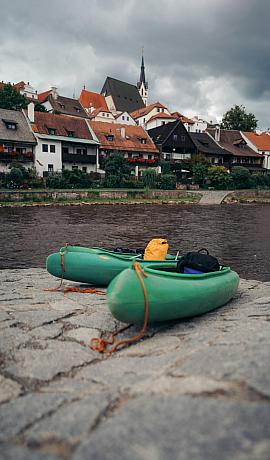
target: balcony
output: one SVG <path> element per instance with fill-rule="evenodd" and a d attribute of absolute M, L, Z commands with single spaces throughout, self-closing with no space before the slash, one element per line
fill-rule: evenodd
<path fill-rule="evenodd" d="M 144 164 L 145 165 L 158 165 L 159 161 L 158 158 L 151 159 L 147 159 L 138 157 L 133 157 L 135 158 L 127 158 L 128 163 L 136 165 Z"/>
<path fill-rule="evenodd" d="M 9 162 L 15 161 L 24 162 L 33 162 L 34 160 L 34 155 L 32 151 L 27 151 L 29 152 L 22 153 L 15 151 L 6 152 L 4 151 L 0 151 L 0 161 Z"/>
<path fill-rule="evenodd" d="M 62 152 L 62 161 L 68 163 L 73 163 L 92 164 L 96 164 L 96 155 L 79 154 L 75 154 L 67 153 Z"/>

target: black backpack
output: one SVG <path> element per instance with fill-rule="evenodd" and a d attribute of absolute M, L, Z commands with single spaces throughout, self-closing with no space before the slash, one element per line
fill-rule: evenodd
<path fill-rule="evenodd" d="M 210 255 L 207 249 L 203 248 L 196 252 L 189 252 L 181 258 L 178 262 L 176 271 L 179 273 L 184 273 L 184 269 L 185 267 L 200 271 L 206 273 L 212 272 L 220 270 L 220 265 L 217 258 Z M 206 253 L 201 252 L 205 251 Z"/>

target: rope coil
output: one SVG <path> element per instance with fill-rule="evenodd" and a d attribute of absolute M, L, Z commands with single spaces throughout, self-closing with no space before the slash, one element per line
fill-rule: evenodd
<path fill-rule="evenodd" d="M 115 338 L 117 335 L 131 327 L 133 324 L 126 326 L 111 334 L 108 339 L 102 338 L 92 338 L 89 343 L 89 348 L 94 351 L 101 353 L 112 353 L 116 351 L 119 347 L 123 347 L 125 345 L 129 345 L 138 341 L 143 338 L 147 329 L 149 316 L 149 303 L 146 288 L 144 282 L 143 277 L 147 278 L 148 276 L 137 261 L 135 261 L 133 267 L 138 277 L 142 287 L 144 296 L 145 307 L 145 311 L 144 320 L 142 328 L 136 336 L 129 338 L 124 339 L 114 344 Z M 111 346 L 111 348 L 107 347 Z"/>

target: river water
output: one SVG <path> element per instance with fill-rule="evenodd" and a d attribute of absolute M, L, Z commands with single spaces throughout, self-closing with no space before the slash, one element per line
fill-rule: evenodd
<path fill-rule="evenodd" d="M 14 208 L 0 208 L 1 237 L 0 242 L 0 269 L 17 268 L 44 267 L 47 255 L 58 250 L 66 242 L 88 246 L 100 246 L 113 249 L 118 246 L 136 248 L 144 247 L 152 237 L 166 237 L 170 245 L 170 252 L 174 253 L 178 250 L 183 253 L 205 247 L 223 263 L 231 266 L 241 277 L 266 281 L 270 281 L 270 205 L 235 205 L 209 206 L 187 205 L 98 205 L 93 206 L 32 207 Z"/>

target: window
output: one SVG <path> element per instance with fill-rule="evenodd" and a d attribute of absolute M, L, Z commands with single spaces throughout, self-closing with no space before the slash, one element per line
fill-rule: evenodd
<path fill-rule="evenodd" d="M 79 148 L 77 148 L 76 151 L 77 154 L 81 154 L 81 149 Z"/>
<path fill-rule="evenodd" d="M 109 113 L 107 113 L 107 117 L 109 117 Z"/>
<path fill-rule="evenodd" d="M 125 120 L 125 118 L 126 117 L 122 116 L 122 120 Z"/>
<path fill-rule="evenodd" d="M 87 168 L 85 165 L 83 168 L 82 166 L 82 171 L 85 173 L 87 173 Z"/>
<path fill-rule="evenodd" d="M 6 120 L 2 119 L 5 124 L 7 129 L 16 130 L 17 128 L 17 122 L 10 120 Z"/>
<path fill-rule="evenodd" d="M 178 139 L 178 135 L 177 134 L 173 134 L 173 140 L 175 143 Z"/>
<path fill-rule="evenodd" d="M 146 139 L 145 138 L 141 138 L 141 144 L 146 144 Z"/>
<path fill-rule="evenodd" d="M 42 144 L 42 152 L 48 152 L 48 144 Z"/>
<path fill-rule="evenodd" d="M 157 112 L 160 112 L 160 108 L 157 108 Z"/>
<path fill-rule="evenodd" d="M 74 131 L 69 131 L 67 130 L 68 137 L 74 137 Z"/>
<path fill-rule="evenodd" d="M 55 150 L 55 145 L 50 145 L 50 151 L 51 153 L 55 153 L 56 149 Z"/>
<path fill-rule="evenodd" d="M 75 108 L 76 112 L 79 113 L 80 112 L 80 108 L 76 107 Z"/>
<path fill-rule="evenodd" d="M 52 164 L 48 164 L 48 172 L 52 173 L 54 170 L 54 165 Z"/>
<path fill-rule="evenodd" d="M 78 166 L 77 165 L 73 165 L 72 168 L 72 170 L 78 170 Z"/>
<path fill-rule="evenodd" d="M 102 116 L 106 117 L 105 116 L 105 113 L 103 112 L 102 111 Z"/>
<path fill-rule="evenodd" d="M 184 142 L 185 142 L 185 138 L 186 140 L 185 135 L 182 135 L 181 137 L 181 141 Z"/>
<path fill-rule="evenodd" d="M 127 116 L 127 121 L 129 121 L 129 116 Z"/>
<path fill-rule="evenodd" d="M 68 147 L 64 147 L 63 146 L 62 151 L 64 154 L 68 154 L 69 152 L 69 151 Z"/>
<path fill-rule="evenodd" d="M 106 137 L 108 141 L 113 141 L 114 140 L 114 136 L 112 135 L 107 135 Z"/>
<path fill-rule="evenodd" d="M 54 128 L 48 128 L 48 134 L 52 135 L 56 135 L 56 129 Z"/>
<path fill-rule="evenodd" d="M 87 155 L 87 150 L 88 149 L 84 148 L 83 147 L 82 152 L 83 155 Z"/>

